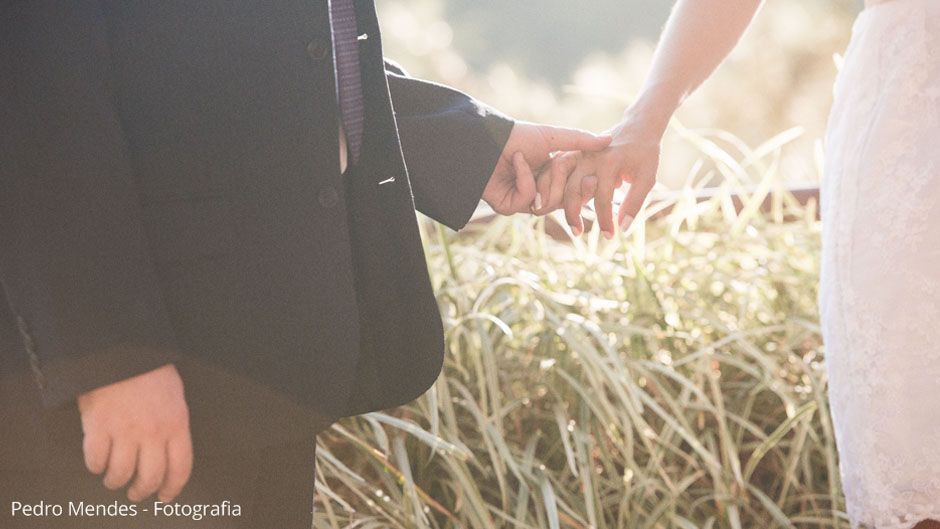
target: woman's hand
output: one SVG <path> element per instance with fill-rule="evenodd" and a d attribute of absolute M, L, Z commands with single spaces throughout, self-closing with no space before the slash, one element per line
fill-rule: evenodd
<path fill-rule="evenodd" d="M 644 121 L 628 118 L 611 131 L 613 138 L 610 146 L 603 152 L 585 155 L 595 167 L 597 179 L 597 186 L 594 198 L 595 209 L 600 229 L 607 239 L 611 239 L 615 231 L 613 212 L 614 192 L 625 183 L 630 184 L 626 197 L 619 207 L 617 224 L 623 232 L 628 229 L 644 204 L 649 193 L 655 185 L 660 159 L 662 133 L 659 127 L 647 126 Z"/>
<path fill-rule="evenodd" d="M 633 221 L 655 183 L 659 163 L 661 139 L 663 127 L 647 125 L 645 121 L 629 116 L 609 133 L 613 138 L 607 149 L 594 153 L 575 151 L 556 154 L 548 165 L 540 172 L 536 182 L 537 196 L 533 213 L 543 215 L 563 207 L 567 221 L 575 235 L 583 233 L 583 223 L 580 213 L 581 208 L 593 198 L 598 221 L 602 231 L 609 240 L 614 235 L 613 208 L 613 194 L 626 181 L 630 186 L 625 201 L 621 204 L 618 217 L 618 224 L 624 232 Z"/>
<path fill-rule="evenodd" d="M 583 155 L 575 162 L 562 158 L 554 159 L 548 173 L 542 171 L 541 176 L 551 175 L 543 185 L 541 179 L 536 186 L 541 200 L 536 200 L 536 214 L 543 214 L 561 207 L 560 193 L 581 193 L 570 199 L 570 204 L 584 198 L 583 185 L 560 186 L 565 177 L 596 173 L 595 209 L 601 230 L 608 239 L 614 235 L 613 194 L 625 181 L 630 187 L 625 200 L 620 206 L 617 225 L 626 230 L 639 212 L 655 182 L 659 162 L 661 138 L 672 115 L 682 103 L 714 70 L 734 47 L 761 5 L 761 0 L 678 0 L 657 47 L 651 69 L 633 105 L 626 113 L 623 121 L 611 131 L 613 142 L 603 152 Z M 568 214 L 569 224 L 574 220 Z"/>

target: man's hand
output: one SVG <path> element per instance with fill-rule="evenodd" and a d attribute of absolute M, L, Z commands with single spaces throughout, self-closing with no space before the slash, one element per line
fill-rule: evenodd
<path fill-rule="evenodd" d="M 77 397 L 84 435 L 83 447 L 86 466 L 94 474 L 104 474 L 103 484 L 112 491 L 124 487 L 136 474 L 136 478 L 126 493 L 131 501 L 138 502 L 157 492 L 162 502 L 169 502 L 180 493 L 190 477 L 193 461 L 188 409 L 184 396 L 183 383 L 174 365 L 169 364 L 150 372 L 90 391 Z"/>
<path fill-rule="evenodd" d="M 537 171 L 550 161 L 552 153 L 559 151 L 579 151 L 592 152 L 601 151 L 607 147 L 611 140 L 609 136 L 599 136 L 583 131 L 522 122 L 516 122 L 494 170 L 484 190 L 483 198 L 498 214 L 507 215 L 530 211 L 536 199 L 536 186 L 533 171 Z M 536 209 L 541 204 L 535 203 Z"/>

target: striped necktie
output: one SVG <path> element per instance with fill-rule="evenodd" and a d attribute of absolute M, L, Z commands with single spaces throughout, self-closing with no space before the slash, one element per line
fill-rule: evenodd
<path fill-rule="evenodd" d="M 330 0 L 330 9 L 333 37 L 338 100 L 343 127 L 345 132 L 352 163 L 357 163 L 361 151 L 364 120 L 364 107 L 360 68 L 358 34 L 356 14 L 353 0 Z"/>

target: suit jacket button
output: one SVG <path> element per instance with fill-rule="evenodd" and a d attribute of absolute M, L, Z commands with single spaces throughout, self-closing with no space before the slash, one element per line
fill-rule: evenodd
<path fill-rule="evenodd" d="M 309 43 L 306 48 L 307 54 L 313 59 L 318 61 L 326 58 L 329 52 L 329 47 L 323 40 L 314 40 Z"/>
<path fill-rule="evenodd" d="M 333 208 L 339 203 L 339 195 L 335 188 L 331 186 L 325 186 L 320 191 L 318 195 L 318 202 L 325 208 Z"/>

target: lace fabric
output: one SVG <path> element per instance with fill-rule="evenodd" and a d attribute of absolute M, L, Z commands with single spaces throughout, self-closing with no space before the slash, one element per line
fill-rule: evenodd
<path fill-rule="evenodd" d="M 866 10 L 858 18 L 839 78 L 827 136 L 826 174 L 822 190 L 823 234 L 820 309 L 826 343 L 829 391 L 847 510 L 853 528 L 907 529 L 928 518 L 940 520 L 940 316 L 940 64 L 940 3 L 936 0 L 896 0 Z"/>

